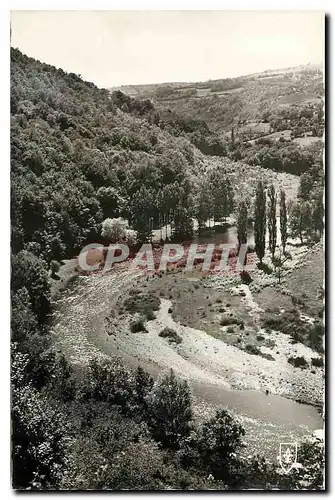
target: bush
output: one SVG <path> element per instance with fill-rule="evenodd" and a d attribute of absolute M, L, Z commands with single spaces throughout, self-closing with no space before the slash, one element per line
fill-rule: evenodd
<path fill-rule="evenodd" d="M 240 326 L 242 330 L 243 327 L 244 329 L 244 324 L 243 320 L 240 320 L 235 317 L 227 316 L 222 316 L 220 323 L 221 326 L 226 326 L 235 324 Z"/>
<path fill-rule="evenodd" d="M 242 281 L 242 283 L 246 284 L 250 284 L 252 281 L 252 279 L 250 275 L 247 271 L 244 270 L 240 272 L 240 277 Z"/>
<path fill-rule="evenodd" d="M 175 343 L 179 344 L 182 342 L 182 338 L 178 335 L 176 331 L 170 328 L 166 327 L 160 331 L 159 336 L 163 338 L 167 338 L 169 339 L 169 343 L 175 342 Z"/>
<path fill-rule="evenodd" d="M 145 332 L 147 332 L 147 330 L 145 326 L 145 318 L 142 316 L 139 317 L 130 321 L 130 329 L 132 333 Z"/>
<path fill-rule="evenodd" d="M 227 333 L 234 333 L 234 331 L 235 331 L 233 326 L 229 326 L 227 329 Z"/>
<path fill-rule="evenodd" d="M 262 335 L 257 335 L 256 339 L 258 340 L 256 341 L 261 341 L 265 340 L 265 337 Z"/>
<path fill-rule="evenodd" d="M 262 263 L 258 262 L 257 265 L 258 268 L 268 275 L 272 274 L 273 270 L 269 265 L 263 262 Z"/>
<path fill-rule="evenodd" d="M 321 322 L 316 322 L 312 325 L 310 325 L 308 333 L 308 342 L 311 348 L 316 350 L 317 352 L 322 353 L 323 353 L 323 342 L 324 330 L 324 326 Z"/>
<path fill-rule="evenodd" d="M 324 365 L 324 361 L 322 357 L 314 357 L 316 358 L 311 358 L 311 362 L 312 366 L 319 367 L 323 367 Z"/>
<path fill-rule="evenodd" d="M 158 310 L 160 306 L 160 300 L 157 296 L 152 293 L 137 293 L 136 295 L 132 295 L 124 301 L 124 305 L 127 311 L 133 313 L 139 313 L 144 316 L 145 316 L 148 321 L 154 319 L 154 311 Z"/>
<path fill-rule="evenodd" d="M 289 363 L 295 367 L 299 367 L 303 369 L 307 368 L 308 367 L 308 363 L 304 357 L 302 356 L 300 357 L 292 357 L 288 358 L 288 363 Z"/>
<path fill-rule="evenodd" d="M 313 349 L 320 353 L 323 353 L 323 343 L 324 327 L 321 323 L 317 322 L 311 325 L 300 319 L 298 311 L 294 309 L 279 315 L 271 315 L 263 319 L 263 327 L 267 330 L 268 328 L 279 331 L 292 337 L 294 343 L 299 342 L 307 344 Z"/>
<path fill-rule="evenodd" d="M 260 350 L 257 346 L 251 344 L 247 344 L 245 347 L 245 351 L 251 354 L 256 355 L 260 355 L 262 354 Z"/>

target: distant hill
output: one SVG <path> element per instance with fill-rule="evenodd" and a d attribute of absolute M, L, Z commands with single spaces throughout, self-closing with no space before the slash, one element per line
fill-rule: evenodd
<path fill-rule="evenodd" d="M 159 109 L 167 109 L 177 112 L 185 117 L 194 118 L 204 120 L 212 131 L 223 135 L 228 132 L 234 127 L 237 135 L 247 136 L 249 140 L 279 131 L 278 124 L 274 126 L 273 122 L 289 108 L 293 107 L 298 118 L 301 122 L 301 111 L 309 110 L 307 114 L 322 114 L 324 90 L 322 65 L 306 65 L 269 71 L 239 77 L 198 82 L 184 82 L 144 85 L 130 85 L 109 89 L 110 91 L 119 90 L 128 95 L 139 98 L 150 98 Z M 317 129 L 313 135 L 322 135 L 322 124 L 318 123 Z M 309 132 L 305 127 L 300 134 L 295 134 L 295 137 L 303 137 L 304 133 Z M 263 128 L 256 125 L 260 122 L 270 125 Z M 314 125 L 307 123 L 309 129 Z"/>

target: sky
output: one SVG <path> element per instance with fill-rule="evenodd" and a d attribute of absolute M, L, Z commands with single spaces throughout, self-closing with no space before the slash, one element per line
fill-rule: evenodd
<path fill-rule="evenodd" d="M 121 11 L 17 11 L 11 11 L 11 45 L 18 48 L 27 55 L 41 61 L 80 75 L 100 87 L 179 81 L 200 81 L 238 76 L 262 71 L 310 63 L 322 63 L 324 54 L 324 13 L 316 11 Z"/>

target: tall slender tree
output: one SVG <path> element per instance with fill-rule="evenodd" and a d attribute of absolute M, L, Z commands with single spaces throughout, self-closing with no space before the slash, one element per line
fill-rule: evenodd
<path fill-rule="evenodd" d="M 255 206 L 254 219 L 255 219 L 254 226 L 255 247 L 256 253 L 261 263 L 265 253 L 265 245 L 266 223 L 266 195 L 264 187 L 262 181 L 259 181 L 256 190 Z"/>
<path fill-rule="evenodd" d="M 286 198 L 285 191 L 282 189 L 280 192 L 280 222 L 281 242 L 284 254 L 285 252 L 286 245 L 287 239 L 287 215 Z"/>
<path fill-rule="evenodd" d="M 269 199 L 268 202 L 268 221 L 269 243 L 269 248 L 273 259 L 275 252 L 276 248 L 277 232 L 276 207 L 276 194 L 275 189 L 273 183 L 268 190 L 268 195 Z"/>
<path fill-rule="evenodd" d="M 238 246 L 238 250 L 240 250 L 241 245 L 247 243 L 247 219 L 248 221 L 247 206 L 245 202 L 246 201 L 241 201 L 239 205 L 238 211 L 237 228 Z"/>

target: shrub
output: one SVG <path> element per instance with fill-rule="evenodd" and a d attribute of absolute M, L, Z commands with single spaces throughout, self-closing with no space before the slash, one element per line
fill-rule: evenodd
<path fill-rule="evenodd" d="M 279 315 L 273 315 L 266 317 L 263 321 L 263 326 L 267 332 L 267 328 L 279 331 L 292 337 L 294 343 L 300 342 L 305 343 L 318 352 L 323 353 L 323 342 L 324 328 L 322 324 L 317 322 L 311 325 L 300 319 L 298 311 L 294 309 Z"/>
<path fill-rule="evenodd" d="M 229 326 L 227 329 L 227 333 L 234 333 L 234 331 L 235 331 L 233 326 Z"/>
<path fill-rule="evenodd" d="M 262 335 L 257 335 L 257 341 L 261 341 L 265 340 L 265 337 Z"/>
<path fill-rule="evenodd" d="M 288 358 L 288 363 L 289 363 L 295 367 L 299 367 L 303 369 L 307 368 L 308 367 L 308 363 L 304 357 L 302 356 L 300 357 L 292 357 Z"/>
<path fill-rule="evenodd" d="M 169 343 L 175 342 L 175 343 L 179 344 L 182 342 L 182 338 L 178 335 L 176 331 L 170 328 L 166 327 L 160 331 L 159 336 L 164 338 L 168 338 L 169 339 Z"/>
<path fill-rule="evenodd" d="M 260 353 L 260 356 L 266 359 L 270 360 L 275 361 L 275 359 L 271 354 L 267 353 Z"/>
<path fill-rule="evenodd" d="M 319 322 L 316 322 L 312 325 L 310 325 L 308 333 L 308 342 L 311 348 L 316 350 L 317 352 L 322 353 L 323 353 L 323 343 L 324 329 L 324 325 Z"/>
<path fill-rule="evenodd" d="M 242 281 L 242 283 L 246 284 L 250 284 L 252 281 L 252 279 L 250 275 L 247 271 L 244 270 L 240 272 L 240 277 Z"/>
<path fill-rule="evenodd" d="M 142 316 L 138 317 L 138 318 L 131 320 L 130 325 L 130 329 L 132 333 L 143 332 L 147 332 L 146 328 L 145 327 L 145 318 Z"/>
<path fill-rule="evenodd" d="M 242 330 L 244 328 L 244 324 L 243 320 L 240 320 L 235 317 L 227 316 L 222 316 L 220 323 L 221 326 L 226 326 L 235 324 L 240 326 Z"/>
<path fill-rule="evenodd" d="M 133 313 L 139 313 L 145 316 L 148 321 L 154 319 L 154 311 L 158 310 L 160 306 L 160 300 L 157 296 L 152 293 L 137 293 L 139 294 L 129 296 L 124 302 L 124 305 L 127 311 Z"/>
<path fill-rule="evenodd" d="M 171 314 L 173 311 L 172 307 L 169 307 L 168 312 L 169 313 Z"/>
<path fill-rule="evenodd" d="M 262 263 L 258 262 L 256 266 L 266 274 L 268 275 L 272 274 L 273 270 L 269 265 L 263 262 Z"/>
<path fill-rule="evenodd" d="M 294 306 L 299 305 L 304 305 L 305 303 L 303 299 L 297 296 L 293 295 L 291 297 L 292 303 Z"/>
<path fill-rule="evenodd" d="M 311 362 L 312 366 L 319 367 L 323 367 L 324 365 L 324 361 L 322 357 L 314 357 L 316 358 L 311 358 Z"/>
<path fill-rule="evenodd" d="M 262 354 L 260 350 L 257 346 L 251 344 L 247 344 L 245 347 L 246 352 L 251 353 L 249 354 L 260 355 Z"/>

